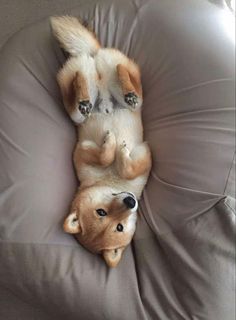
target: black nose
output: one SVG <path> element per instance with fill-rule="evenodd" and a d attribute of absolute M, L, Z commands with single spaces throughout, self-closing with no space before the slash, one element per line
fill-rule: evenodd
<path fill-rule="evenodd" d="M 125 204 L 129 209 L 133 209 L 134 208 L 136 204 L 136 200 L 132 197 L 130 196 L 126 196 L 128 197 L 125 197 L 123 201 Z"/>

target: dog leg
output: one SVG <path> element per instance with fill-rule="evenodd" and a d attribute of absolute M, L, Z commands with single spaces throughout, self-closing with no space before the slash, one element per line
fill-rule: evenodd
<path fill-rule="evenodd" d="M 124 141 L 119 150 L 117 154 L 117 168 L 120 176 L 124 179 L 134 179 L 139 176 L 150 170 L 151 166 L 151 156 L 150 151 L 148 146 L 145 142 L 141 144 L 136 147 L 130 152 L 125 142 L 126 141 Z"/>
<path fill-rule="evenodd" d="M 103 141 L 103 143 L 100 147 L 95 143 L 92 141 L 83 141 L 82 143 L 78 143 L 74 154 L 74 162 L 77 170 L 77 163 L 79 167 L 81 164 L 94 165 L 98 165 L 103 167 L 107 167 L 108 166 L 113 162 L 115 158 L 116 142 L 115 136 L 111 131 L 107 131 Z"/>
<path fill-rule="evenodd" d="M 124 100 L 128 107 L 132 109 L 137 109 L 142 103 L 142 91 L 140 75 L 137 69 L 136 72 L 130 70 L 125 66 L 121 64 L 117 64 L 117 73 L 119 82 L 124 96 Z"/>
<path fill-rule="evenodd" d="M 85 55 L 82 55 L 78 57 L 73 57 L 68 60 L 63 68 L 59 72 L 57 76 L 58 83 L 62 92 L 63 100 L 65 107 L 71 118 L 74 122 L 78 124 L 82 123 L 91 112 L 97 96 L 98 91 L 97 86 L 97 75 L 95 63 L 93 58 Z"/>
<path fill-rule="evenodd" d="M 77 71 L 73 83 L 75 89 L 76 95 L 76 100 L 78 104 L 78 107 L 80 111 L 84 116 L 88 116 L 90 114 L 92 107 L 92 105 L 90 101 L 90 98 L 88 90 L 88 86 L 87 81 L 83 74 L 79 71 Z"/>

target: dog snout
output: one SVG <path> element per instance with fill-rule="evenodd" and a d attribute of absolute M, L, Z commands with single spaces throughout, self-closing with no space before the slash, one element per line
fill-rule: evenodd
<path fill-rule="evenodd" d="M 127 208 L 132 209 L 136 206 L 136 201 L 133 197 L 129 196 L 128 196 L 124 198 L 123 201 L 127 207 Z"/>

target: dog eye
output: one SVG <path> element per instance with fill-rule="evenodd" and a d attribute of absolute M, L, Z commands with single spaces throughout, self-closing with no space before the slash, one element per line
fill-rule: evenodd
<path fill-rule="evenodd" d="M 101 209 L 97 209 L 96 211 L 99 216 L 103 217 L 107 215 L 107 212 L 105 210 Z"/>
<path fill-rule="evenodd" d="M 122 232 L 124 228 L 122 224 L 119 223 L 117 226 L 117 228 L 116 228 L 118 232 Z"/>

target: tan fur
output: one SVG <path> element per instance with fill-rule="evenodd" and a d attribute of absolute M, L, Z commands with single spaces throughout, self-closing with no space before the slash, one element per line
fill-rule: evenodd
<path fill-rule="evenodd" d="M 151 156 L 150 151 L 147 145 L 143 145 L 146 150 L 146 151 L 143 155 L 143 157 L 133 158 L 132 157 L 127 147 L 124 146 L 121 150 L 118 155 L 118 164 L 119 164 L 118 168 L 119 174 L 123 179 L 134 179 L 139 176 L 140 176 L 146 172 L 150 168 L 151 164 Z"/>
<path fill-rule="evenodd" d="M 88 91 L 87 82 L 85 76 L 79 71 L 77 71 L 75 77 L 74 81 L 73 81 L 75 93 L 76 95 L 77 101 L 89 100 L 90 99 Z"/>
<path fill-rule="evenodd" d="M 134 92 L 138 95 L 142 97 L 142 91 L 140 75 L 139 69 L 136 69 L 135 71 L 121 64 L 118 64 L 117 66 L 117 70 L 118 78 L 120 82 L 121 87 L 124 95 L 130 92 Z"/>
<path fill-rule="evenodd" d="M 58 75 L 58 81 L 62 94 L 64 104 L 68 113 L 70 114 L 74 109 L 76 105 L 76 93 L 74 83 L 75 77 L 75 73 L 70 77 L 63 77 L 61 80 L 60 77 L 59 73 Z"/>
<path fill-rule="evenodd" d="M 84 100 L 89 100 L 89 96 L 86 79 L 80 71 L 76 71 L 78 72 L 72 74 L 71 76 L 63 77 L 60 80 L 60 75 L 59 73 L 58 80 L 61 90 L 64 102 L 65 105 L 69 114 L 73 112 L 76 106 L 77 102 Z"/>
<path fill-rule="evenodd" d="M 70 213 L 65 220 L 63 228 L 66 232 L 74 234 L 81 244 L 93 253 L 101 253 L 109 267 L 117 266 L 126 247 L 130 242 L 135 231 L 135 225 L 137 217 L 137 201 L 140 197 L 147 180 L 151 166 L 151 155 L 147 144 L 143 142 L 143 130 L 141 117 L 142 93 L 140 70 L 136 64 L 117 49 L 109 48 L 101 48 L 95 37 L 74 18 L 64 17 L 52 19 L 52 27 L 55 35 L 65 50 L 75 57 L 70 58 L 59 72 L 58 79 L 66 109 L 73 120 L 78 124 L 78 134 L 79 140 L 74 152 L 74 163 L 80 183 L 80 187 L 72 204 Z M 87 118 L 81 116 L 77 107 L 78 102 L 82 100 L 89 100 L 93 105 L 99 94 L 101 102 L 98 108 L 101 112 L 94 112 Z M 115 109 L 111 101 L 111 95 L 122 108 Z M 128 198 L 133 199 L 135 206 L 131 207 L 124 201 Z M 136 99 L 137 103 L 132 101 L 132 109 L 127 96 Z M 105 212 L 106 216 L 100 216 L 101 209 Z M 120 232 L 120 225 L 124 228 Z"/>
<path fill-rule="evenodd" d="M 115 198 L 104 204 L 104 201 L 92 203 L 90 198 L 93 194 L 93 192 L 97 192 L 101 187 L 96 185 L 87 189 L 81 190 L 77 195 L 73 203 L 73 207 L 72 212 L 77 212 L 78 221 L 81 231 L 76 236 L 81 243 L 93 253 L 103 252 L 103 250 L 110 250 L 126 246 L 131 240 L 130 233 L 121 233 L 114 231 L 119 222 L 125 224 L 130 214 L 124 204 L 120 202 Z M 107 217 L 101 217 L 96 214 L 96 209 L 102 208 L 109 213 Z M 68 223 L 63 227 L 68 233 Z"/>
<path fill-rule="evenodd" d="M 110 165 L 114 161 L 115 157 L 116 144 L 116 140 L 113 134 L 108 131 L 105 136 L 101 146 L 94 145 L 94 146 L 83 144 L 77 144 L 74 154 L 74 162 L 78 173 L 80 172 L 80 168 L 81 164 L 92 165 L 99 165 L 103 167 L 106 167 Z"/>

